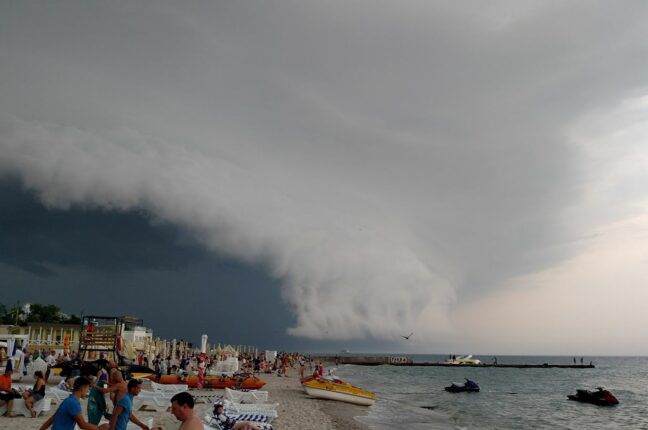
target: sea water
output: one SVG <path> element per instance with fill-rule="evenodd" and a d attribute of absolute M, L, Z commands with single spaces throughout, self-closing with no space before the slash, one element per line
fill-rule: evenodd
<path fill-rule="evenodd" d="M 357 418 L 374 429 L 518 429 L 550 428 L 555 429 L 648 429 L 648 357 L 585 357 L 584 365 L 592 361 L 596 367 L 592 369 L 533 368 L 527 369 L 486 367 L 402 367 L 386 365 L 376 366 L 342 365 L 335 370 L 336 376 L 377 393 L 377 402 L 367 410 L 369 415 Z M 593 390 L 600 386 L 607 388 L 620 400 L 619 406 L 603 407 L 567 400 L 567 394 L 574 394 L 578 388 Z M 498 364 L 573 364 L 573 357 L 527 356 L 497 356 Z M 448 393 L 443 388 L 454 382 L 465 382 L 466 377 L 479 383 L 481 391 L 477 393 Z M 443 362 L 448 356 L 419 355 L 411 357 L 417 362 Z M 485 362 L 492 363 L 492 356 L 476 357 Z"/>

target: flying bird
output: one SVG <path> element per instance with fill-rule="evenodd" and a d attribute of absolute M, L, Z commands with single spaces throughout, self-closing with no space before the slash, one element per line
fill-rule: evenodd
<path fill-rule="evenodd" d="M 413 334 L 413 332 L 411 333 L 410 334 L 406 336 L 402 335 L 400 336 L 407 340 L 411 339 L 410 338 Z"/>

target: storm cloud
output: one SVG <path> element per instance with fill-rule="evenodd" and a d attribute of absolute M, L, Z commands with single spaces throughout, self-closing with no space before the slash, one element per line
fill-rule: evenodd
<path fill-rule="evenodd" d="M 512 279 L 551 267 L 578 252 L 579 240 L 590 232 L 574 220 L 573 206 L 582 200 L 590 180 L 584 147 L 574 144 L 572 130 L 587 115 L 641 95 L 648 81 L 648 8 L 642 3 L 595 3 L 497 2 L 486 8 L 480 3 L 432 2 L 217 2 L 176 5 L 160 2 L 87 4 L 78 2 L 30 3 L 4 3 L 0 20 L 0 68 L 0 173 L 16 176 L 49 207 L 60 209 L 142 210 L 160 222 L 177 225 L 210 250 L 243 262 L 263 265 L 282 285 L 282 296 L 296 317 L 290 334 L 317 339 L 393 338 L 413 328 L 424 341 L 439 341 L 456 330 L 450 315 L 455 309 L 502 289 Z"/>

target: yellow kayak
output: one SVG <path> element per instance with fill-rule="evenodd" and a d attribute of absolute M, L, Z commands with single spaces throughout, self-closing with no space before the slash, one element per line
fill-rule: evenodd
<path fill-rule="evenodd" d="M 313 397 L 325 399 L 336 400 L 366 406 L 370 406 L 374 404 L 376 398 L 375 393 L 358 387 L 338 379 L 329 380 L 329 379 L 318 378 L 302 383 L 306 393 Z"/>

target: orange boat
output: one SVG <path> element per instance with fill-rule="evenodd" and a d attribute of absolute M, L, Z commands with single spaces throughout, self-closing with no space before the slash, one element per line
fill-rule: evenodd
<path fill-rule="evenodd" d="M 231 377 L 227 376 L 206 376 L 203 384 L 203 388 L 215 388 L 222 389 L 226 388 L 235 389 L 247 389 L 252 390 L 262 388 L 267 382 L 254 376 L 235 376 Z M 150 377 L 149 379 L 162 384 L 186 384 L 191 388 L 196 388 L 198 385 L 198 376 L 192 375 L 185 377 L 181 377 L 177 375 L 163 375 L 159 378 Z"/>

